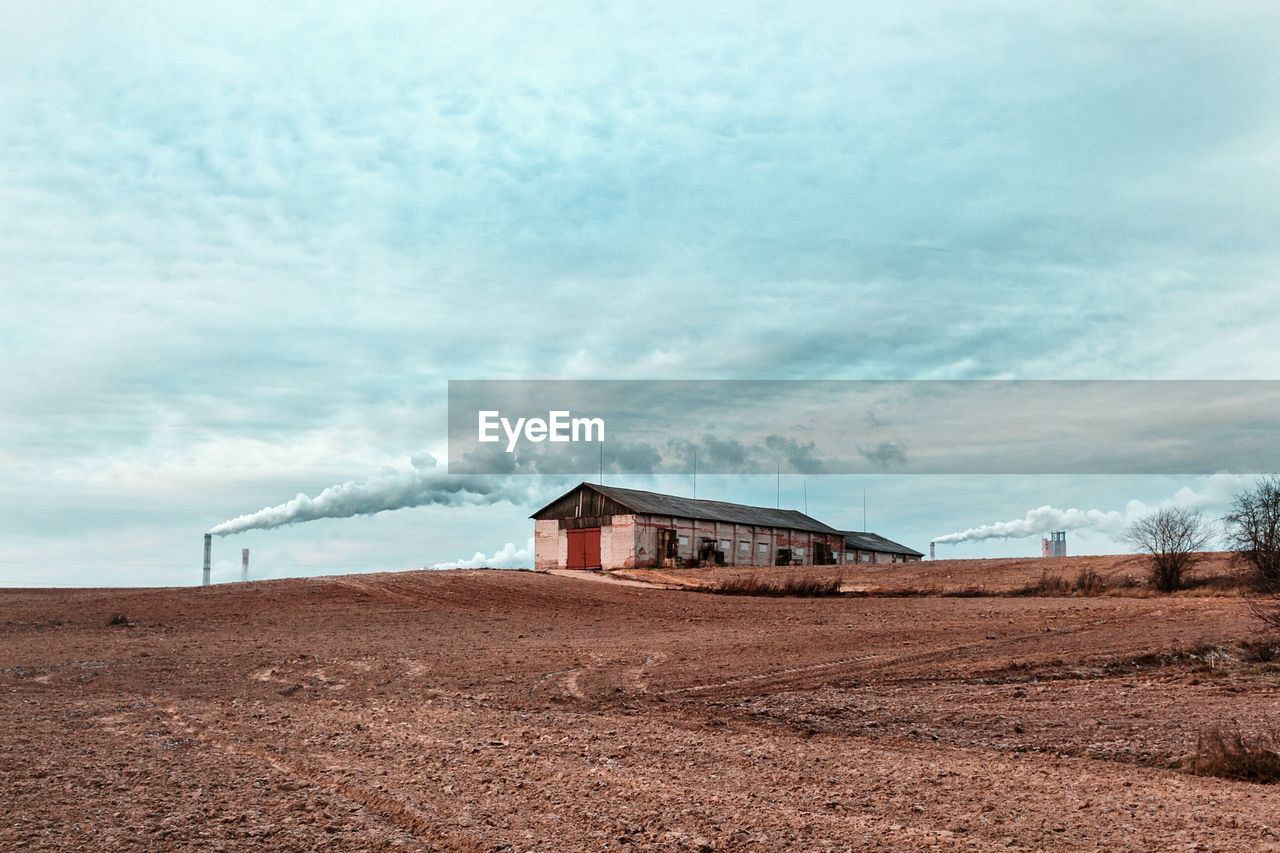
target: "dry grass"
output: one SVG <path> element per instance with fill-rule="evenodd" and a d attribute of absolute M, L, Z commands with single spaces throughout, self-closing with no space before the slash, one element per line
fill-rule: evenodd
<path fill-rule="evenodd" d="M 1146 585 L 1129 575 L 1107 577 L 1089 566 L 1081 567 L 1073 581 L 1045 569 L 1038 581 L 1006 593 L 1015 596 L 1038 596 L 1042 597 L 1065 596 L 1138 595 L 1148 591 Z"/>
<path fill-rule="evenodd" d="M 1106 579 L 1096 571 L 1088 567 L 1084 567 L 1079 570 L 1073 585 L 1073 592 L 1078 595 L 1085 596 L 1093 596 L 1100 595 L 1108 589 L 1109 585 Z"/>
<path fill-rule="evenodd" d="M 819 578 L 800 576 L 783 578 L 779 581 L 772 581 L 753 576 L 725 579 L 711 586 L 699 588 L 703 591 L 727 595 L 768 596 L 823 597 L 840 595 L 841 582 L 839 578 Z"/>
<path fill-rule="evenodd" d="M 1280 783 L 1280 736 L 1274 728 L 1268 727 L 1263 734 L 1249 735 L 1236 728 L 1215 728 L 1203 731 L 1198 738 L 1196 752 L 1184 762 L 1184 769 L 1193 774 L 1218 777 L 1263 784 Z"/>
<path fill-rule="evenodd" d="M 1013 595 L 1046 596 L 1057 596 L 1070 594 L 1072 588 L 1066 578 L 1045 570 L 1037 581 L 1014 591 Z"/>

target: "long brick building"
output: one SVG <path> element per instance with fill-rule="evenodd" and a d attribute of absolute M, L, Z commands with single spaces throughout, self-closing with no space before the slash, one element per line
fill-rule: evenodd
<path fill-rule="evenodd" d="M 829 565 L 848 562 L 885 562 L 919 558 L 923 555 L 871 534 L 846 534 L 798 511 L 693 499 L 637 490 L 583 483 L 535 512 L 535 568 L 605 569 L 707 565 Z"/>

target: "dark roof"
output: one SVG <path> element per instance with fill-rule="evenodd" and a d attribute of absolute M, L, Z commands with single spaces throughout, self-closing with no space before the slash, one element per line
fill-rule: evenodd
<path fill-rule="evenodd" d="M 704 520 L 832 534 L 841 532 L 799 511 L 749 506 L 732 503 L 688 498 L 638 490 L 592 484 L 583 482 L 566 494 L 585 488 L 601 494 L 637 514 L 670 516 L 679 518 Z M 558 498 L 530 516 L 535 518 L 562 499 Z"/>
<path fill-rule="evenodd" d="M 910 555 L 924 557 L 923 553 L 894 542 L 876 534 L 867 532 L 843 531 L 848 549 L 885 553 Z"/>

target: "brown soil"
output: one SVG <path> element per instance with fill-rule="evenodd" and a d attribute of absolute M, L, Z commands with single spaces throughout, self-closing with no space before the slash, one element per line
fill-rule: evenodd
<path fill-rule="evenodd" d="M 801 599 L 712 596 L 530 573 L 469 571 L 367 575 L 166 590 L 0 590 L 0 850 L 28 846 L 94 849 L 634 849 L 1280 849 L 1280 788 L 1183 774 L 1175 769 L 1203 728 L 1236 719 L 1247 729 L 1280 717 L 1280 682 L 1272 665 L 1247 661 L 1238 643 L 1254 637 L 1255 625 L 1240 599 L 1216 594 L 1167 597 L 856 597 Z M 947 583 L 1011 583 L 1008 572 L 1039 577 L 1040 565 L 1002 572 L 954 561 L 932 564 Z M 928 563 L 906 569 L 913 583 L 930 579 Z"/>

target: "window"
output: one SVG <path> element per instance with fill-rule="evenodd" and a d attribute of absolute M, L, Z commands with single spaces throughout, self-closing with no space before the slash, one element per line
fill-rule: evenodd
<path fill-rule="evenodd" d="M 678 537 L 679 546 L 683 547 L 688 545 L 689 541 L 687 536 L 682 535 Z"/>
<path fill-rule="evenodd" d="M 729 551 L 731 544 L 730 540 L 725 539 L 721 539 L 718 543 L 718 550 L 722 551 L 727 553 Z"/>
<path fill-rule="evenodd" d="M 738 546 L 739 552 L 745 554 L 750 552 L 750 543 L 746 541 L 739 541 Z"/>
<path fill-rule="evenodd" d="M 803 558 L 806 553 L 806 549 L 803 547 L 796 547 L 794 552 L 797 557 Z"/>
<path fill-rule="evenodd" d="M 768 543 L 757 543 L 757 553 L 762 554 L 767 554 L 769 550 L 769 546 Z"/>

